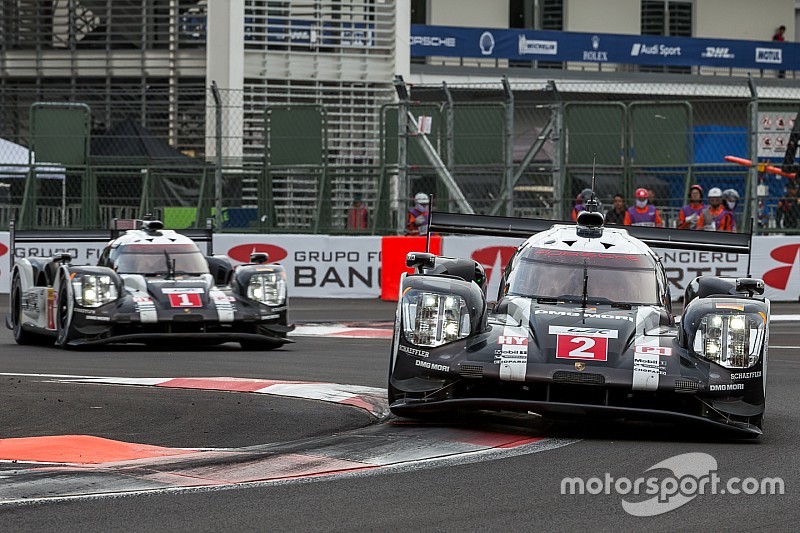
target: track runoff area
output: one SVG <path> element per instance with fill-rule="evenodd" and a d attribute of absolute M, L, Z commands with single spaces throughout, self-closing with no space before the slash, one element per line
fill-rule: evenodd
<path fill-rule="evenodd" d="M 342 428 L 333 423 L 321 434 L 293 434 L 289 441 L 276 431 L 263 440 L 254 435 L 244 446 L 192 444 L 191 438 L 170 442 L 156 431 L 148 438 L 146 429 L 137 439 L 120 438 L 125 432 L 83 426 L 81 433 L 60 422 L 52 431 L 34 424 L 26 435 L 24 419 L 14 421 L 22 426 L 13 437 L 0 439 L 0 503 L 5 505 L 151 493 L 164 493 L 305 482 L 478 462 L 541 452 L 579 442 L 581 436 L 553 434 L 537 417 L 498 418 L 478 416 L 453 423 L 424 424 L 390 416 L 382 383 L 392 331 L 393 302 L 339 302 L 340 314 L 353 320 L 334 323 L 324 321 L 325 313 L 314 311 L 323 301 L 296 300 L 300 320 L 293 334 L 299 342 L 284 350 L 254 355 L 253 363 L 276 357 L 276 375 L 291 372 L 280 363 L 288 356 L 299 356 L 318 365 L 332 348 L 340 359 L 353 358 L 354 351 L 371 352 L 355 357 L 374 369 L 369 376 L 357 376 L 349 383 L 345 364 L 330 382 L 310 379 L 314 375 L 313 364 L 297 379 L 266 379 L 269 369 L 254 372 L 252 366 L 244 365 L 250 377 L 219 377 L 240 371 L 225 362 L 238 354 L 238 349 L 224 347 L 200 355 L 212 364 L 203 373 L 219 369 L 220 376 L 190 376 L 184 371 L 196 352 L 176 352 L 162 369 L 176 374 L 156 378 L 138 349 L 80 352 L 63 352 L 56 349 L 38 349 L 37 359 L 30 360 L 31 347 L 18 346 L 4 329 L 1 339 L 16 371 L 0 373 L 0 383 L 17 383 L 28 394 L 60 394 L 68 403 L 70 398 L 97 398 L 86 402 L 102 404 L 106 394 L 125 395 L 133 412 L 146 417 L 148 391 L 198 394 L 197 402 L 208 401 L 208 393 L 281 399 L 280 408 L 292 413 L 297 407 L 298 423 L 308 409 L 324 409 L 335 418 L 346 412 Z M 771 348 L 778 358 L 795 352 L 796 304 L 775 304 Z M 102 371 L 110 368 L 128 368 L 116 377 Z M 75 357 L 74 363 L 65 366 L 59 360 Z M 38 372 L 42 368 L 59 368 L 61 372 Z"/>

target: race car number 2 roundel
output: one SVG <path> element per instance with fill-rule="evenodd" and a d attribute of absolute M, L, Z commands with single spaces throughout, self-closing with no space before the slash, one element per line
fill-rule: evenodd
<path fill-rule="evenodd" d="M 556 350 L 556 359 L 570 359 L 600 361 L 607 361 L 608 347 L 608 338 L 617 338 L 618 330 L 580 327 L 549 326 L 549 333 L 557 335 Z"/>
<path fill-rule="evenodd" d="M 171 307 L 202 307 L 201 295 L 197 293 L 172 293 L 168 294 Z"/>

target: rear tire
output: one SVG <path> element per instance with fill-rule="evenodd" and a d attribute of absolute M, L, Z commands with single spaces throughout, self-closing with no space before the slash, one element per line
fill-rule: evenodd
<path fill-rule="evenodd" d="M 21 345 L 44 345 L 52 342 L 52 338 L 45 335 L 33 333 L 25 330 L 22 324 L 24 314 L 22 310 L 22 290 L 20 281 L 18 276 L 15 276 L 12 283 L 11 310 L 11 318 L 13 335 L 16 342 Z"/>

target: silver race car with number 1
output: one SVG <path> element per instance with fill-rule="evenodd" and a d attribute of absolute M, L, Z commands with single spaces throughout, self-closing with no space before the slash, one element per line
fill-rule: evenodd
<path fill-rule="evenodd" d="M 164 229 L 161 221 L 144 221 L 139 229 L 128 230 L 110 241 L 103 251 L 96 266 L 72 265 L 70 253 L 60 253 L 50 257 L 26 257 L 15 261 L 11 273 L 10 313 L 6 321 L 18 344 L 53 344 L 70 347 L 116 343 L 144 343 L 155 346 L 174 344 L 219 344 L 230 341 L 237 342 L 245 349 L 274 349 L 288 342 L 287 305 L 286 275 L 282 265 L 270 264 L 266 253 L 252 253 L 251 264 L 234 266 L 226 256 L 204 256 L 194 241 L 181 233 Z M 24 232 L 19 232 L 19 237 L 12 231 L 12 252 L 16 241 L 24 241 Z"/>

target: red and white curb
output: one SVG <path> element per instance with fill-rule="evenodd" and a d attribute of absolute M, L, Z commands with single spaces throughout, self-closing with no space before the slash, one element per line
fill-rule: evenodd
<path fill-rule="evenodd" d="M 317 382 L 273 380 L 221 377 L 147 378 L 101 377 L 45 374 L 32 374 L 0 373 L 0 376 L 27 377 L 41 378 L 59 382 L 86 383 L 115 385 L 150 386 L 173 388 L 214 390 L 232 392 L 245 392 L 323 401 L 353 406 L 363 409 L 381 419 L 389 413 L 385 389 L 364 386 Z"/>
<path fill-rule="evenodd" d="M 306 324 L 302 325 L 296 325 L 294 331 L 289 334 L 290 336 L 305 337 L 321 337 L 371 339 L 392 339 L 393 329 L 373 327 L 359 327 L 349 326 L 345 324 L 330 324 L 326 325 L 314 324 Z"/>
<path fill-rule="evenodd" d="M 490 460 L 545 451 L 571 444 L 578 440 L 547 438 L 531 429 L 486 430 L 462 425 L 422 425 L 407 421 L 391 420 L 342 433 L 285 443 L 272 443 L 241 448 L 202 449 L 194 448 L 166 448 L 101 438 L 89 435 L 62 435 L 0 440 L 0 461 L 14 461 L 16 468 L 2 471 L 3 482 L 0 486 L 0 505 L 108 497 L 160 492 L 222 490 L 235 487 L 305 482 L 349 476 L 360 476 Z M 380 417 L 386 406 L 384 389 L 338 384 L 228 378 L 128 378 L 2 373 L 6 376 L 39 378 L 63 383 L 191 388 L 278 395 L 321 400 L 361 407 Z"/>

